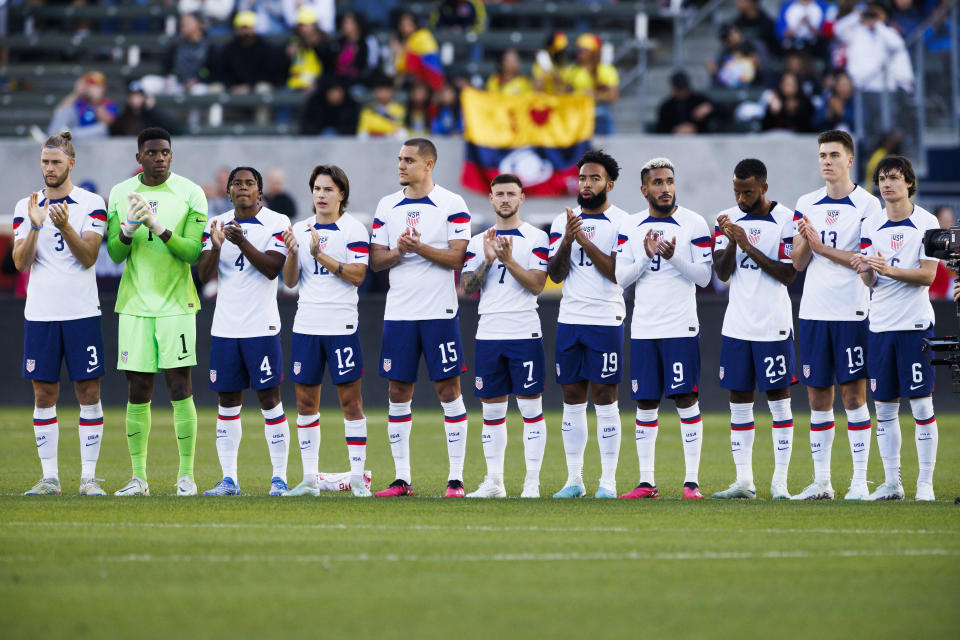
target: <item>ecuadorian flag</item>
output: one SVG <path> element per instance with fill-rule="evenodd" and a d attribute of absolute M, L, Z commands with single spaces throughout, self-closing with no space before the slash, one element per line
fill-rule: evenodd
<path fill-rule="evenodd" d="M 551 95 L 538 93 L 510 96 L 466 88 L 460 96 L 464 120 L 465 158 L 461 179 L 462 185 L 482 193 L 488 193 L 491 179 L 501 173 L 513 173 L 522 179 L 526 195 L 555 196 L 575 194 L 578 190 L 576 164 L 582 154 L 590 148 L 590 140 L 594 130 L 594 102 L 591 97 L 579 95 Z"/>
<path fill-rule="evenodd" d="M 396 70 L 401 73 L 409 73 L 426 84 L 434 91 L 441 89 L 445 83 L 442 63 L 440 59 L 438 43 L 428 29 L 419 29 L 410 36 L 404 45 L 404 49 L 396 61 Z"/>

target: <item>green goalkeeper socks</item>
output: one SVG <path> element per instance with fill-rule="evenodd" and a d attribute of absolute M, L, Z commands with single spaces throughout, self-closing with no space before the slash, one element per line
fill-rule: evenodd
<path fill-rule="evenodd" d="M 177 476 L 189 475 L 192 479 L 194 468 L 194 458 L 197 428 L 197 415 L 192 395 L 185 399 L 177 401 L 171 401 L 173 408 L 173 416 L 180 461 L 180 466 Z"/>
<path fill-rule="evenodd" d="M 133 475 L 145 481 L 147 480 L 146 465 L 148 441 L 151 424 L 151 404 L 148 402 L 143 404 L 128 403 L 126 413 L 126 429 L 128 449 L 131 457 Z"/>

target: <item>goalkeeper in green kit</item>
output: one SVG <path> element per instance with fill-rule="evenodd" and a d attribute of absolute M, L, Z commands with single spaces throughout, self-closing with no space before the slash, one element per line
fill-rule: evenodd
<path fill-rule="evenodd" d="M 180 463 L 176 485 L 177 495 L 196 495 L 197 488 L 192 476 L 198 418 L 192 396 L 191 367 L 196 365 L 196 317 L 200 304 L 189 267 L 200 257 L 207 214 L 207 203 L 202 188 L 170 170 L 172 158 L 171 138 L 167 131 L 153 126 L 139 133 L 137 158 L 143 172 L 114 186 L 110 193 L 108 207 L 108 252 L 114 263 L 126 262 L 117 297 L 119 369 L 125 371 L 128 385 L 126 420 L 127 441 L 132 463 L 133 477 L 116 495 L 149 495 L 146 468 L 147 448 L 151 422 L 151 402 L 156 371 L 163 369 L 172 406 Z"/>

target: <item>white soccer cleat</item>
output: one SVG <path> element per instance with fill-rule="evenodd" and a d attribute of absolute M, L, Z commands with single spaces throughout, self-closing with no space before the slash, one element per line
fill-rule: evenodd
<path fill-rule="evenodd" d="M 30 489 L 22 495 L 61 495 L 61 489 L 59 480 L 56 478 L 44 478 L 39 481 Z"/>
<path fill-rule="evenodd" d="M 711 497 L 714 499 L 756 499 L 756 487 L 751 483 L 736 481 L 730 485 L 727 490 L 714 493 Z"/>
<path fill-rule="evenodd" d="M 935 496 L 932 483 L 926 482 L 919 482 L 918 480 L 915 501 L 935 501 Z"/>
<path fill-rule="evenodd" d="M 902 485 L 888 482 L 884 482 L 872 493 L 865 500 L 873 501 L 886 500 L 903 500 L 905 496 L 905 492 Z"/>
<path fill-rule="evenodd" d="M 487 476 L 479 486 L 477 490 L 465 496 L 468 498 L 505 498 L 507 495 L 502 481 L 496 481 Z"/>
<path fill-rule="evenodd" d="M 528 480 L 524 482 L 522 491 L 520 495 L 521 498 L 540 498 L 539 485 L 539 481 L 535 480 Z"/>
<path fill-rule="evenodd" d="M 770 489 L 771 499 L 778 500 L 788 500 L 792 498 L 788 490 L 786 482 L 778 482 L 776 483 L 772 483 Z"/>
<path fill-rule="evenodd" d="M 89 478 L 82 478 L 79 488 L 79 495 L 84 496 L 102 496 L 107 494 L 98 483 L 103 479 Z"/>
<path fill-rule="evenodd" d="M 179 478 L 176 484 L 176 496 L 194 496 L 198 495 L 198 491 L 197 486 L 193 479 L 188 475 L 185 474 Z"/>
<path fill-rule="evenodd" d="M 319 495 L 320 490 L 315 476 L 312 482 L 306 479 L 305 479 L 293 488 L 283 494 L 283 497 L 291 497 L 310 496 L 315 497 Z"/>
<path fill-rule="evenodd" d="M 150 494 L 147 482 L 136 476 L 134 476 L 125 486 L 115 492 L 114 496 L 149 496 Z"/>
<path fill-rule="evenodd" d="M 808 486 L 798 494 L 792 496 L 791 500 L 833 500 L 835 493 L 829 481 L 821 483 L 814 482 Z"/>
<path fill-rule="evenodd" d="M 870 496 L 870 492 L 866 482 L 852 483 L 844 497 L 845 500 L 868 500 Z"/>

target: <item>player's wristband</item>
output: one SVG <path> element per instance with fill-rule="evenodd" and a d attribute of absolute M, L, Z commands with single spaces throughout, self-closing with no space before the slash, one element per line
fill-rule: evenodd
<path fill-rule="evenodd" d="M 133 238 L 140 223 L 136 222 L 127 221 L 126 223 L 121 224 L 121 232 L 125 237 L 129 238 Z"/>
<path fill-rule="evenodd" d="M 343 271 L 343 263 L 338 263 L 338 268 L 334 274 L 338 276 L 341 275 Z"/>
<path fill-rule="evenodd" d="M 40 226 L 34 226 L 31 222 L 31 230 L 35 230 L 37 231 L 42 230 L 42 225 Z"/>

